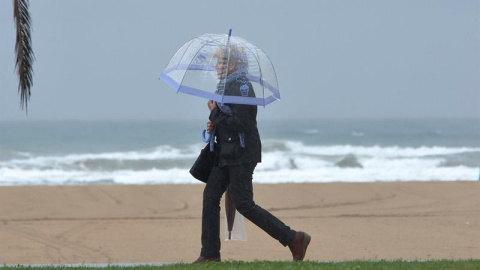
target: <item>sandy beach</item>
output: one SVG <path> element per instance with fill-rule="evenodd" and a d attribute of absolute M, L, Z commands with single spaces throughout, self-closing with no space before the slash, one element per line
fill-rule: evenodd
<path fill-rule="evenodd" d="M 191 262 L 199 255 L 200 245 L 201 201 L 203 185 L 191 185 L 21 186 L 0 186 L 0 264 L 132 263 Z M 307 231 L 313 237 L 305 259 L 322 261 L 364 259 L 455 259 L 480 258 L 480 182 L 407 182 L 292 184 L 255 185 L 255 202 L 270 211 L 294 229 Z M 248 242 L 222 242 L 222 260 L 291 260 L 290 251 L 246 220 Z"/>

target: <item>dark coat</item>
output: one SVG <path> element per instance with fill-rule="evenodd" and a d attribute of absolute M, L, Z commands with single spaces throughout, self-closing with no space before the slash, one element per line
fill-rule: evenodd
<path fill-rule="evenodd" d="M 215 150 L 215 164 L 219 166 L 228 166 L 249 163 L 257 163 L 261 162 L 261 143 L 256 121 L 257 111 L 257 105 L 224 104 L 231 107 L 232 115 L 224 114 L 217 106 L 212 110 L 208 119 L 215 123 L 216 130 L 215 133 L 216 137 Z M 233 93 L 240 92 L 240 83 L 236 81 L 226 84 L 226 93 Z M 243 132 L 245 140 L 245 148 L 241 148 L 239 132 Z M 253 86 L 249 82 L 249 87 Z"/>

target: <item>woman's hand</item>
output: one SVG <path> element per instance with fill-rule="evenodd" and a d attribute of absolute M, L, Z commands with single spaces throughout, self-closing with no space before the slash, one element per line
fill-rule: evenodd
<path fill-rule="evenodd" d="M 207 105 L 210 111 L 212 111 L 217 105 L 215 101 L 209 100 L 207 103 Z"/>
<path fill-rule="evenodd" d="M 210 121 L 208 121 L 207 124 L 207 133 L 210 134 L 213 130 L 215 127 L 215 123 Z"/>

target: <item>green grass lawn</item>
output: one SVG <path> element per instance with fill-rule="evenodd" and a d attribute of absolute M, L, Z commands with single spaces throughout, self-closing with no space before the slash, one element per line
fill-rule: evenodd
<path fill-rule="evenodd" d="M 251 262 L 229 261 L 218 263 L 186 264 L 179 263 L 161 266 L 107 266 L 100 269 L 119 270 L 123 269 L 130 270 L 150 270 L 159 269 L 163 270 L 192 269 L 253 269 L 308 269 L 331 270 L 381 270 L 385 269 L 400 270 L 442 270 L 446 269 L 457 270 L 480 270 L 480 260 L 469 260 L 453 261 L 449 260 L 427 261 L 399 261 L 357 261 L 335 262 L 322 262 L 306 261 L 302 262 L 280 261 L 255 261 Z M 2 266 L 0 269 L 14 269 L 18 270 L 23 269 L 41 269 L 45 270 L 50 269 L 76 269 L 80 270 L 95 269 L 99 267 L 94 267 L 80 266 L 76 267 L 54 266 L 31 267 L 25 266 Z"/>

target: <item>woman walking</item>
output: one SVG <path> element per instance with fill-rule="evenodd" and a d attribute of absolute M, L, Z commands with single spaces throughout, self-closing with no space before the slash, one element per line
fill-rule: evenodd
<path fill-rule="evenodd" d="M 311 238 L 307 233 L 293 230 L 266 210 L 255 204 L 253 196 L 252 176 L 257 163 L 261 162 L 261 142 L 257 126 L 257 106 L 253 105 L 233 104 L 222 104 L 210 100 L 207 104 L 210 113 L 206 131 L 216 138 L 213 146 L 214 156 L 214 165 L 206 183 L 203 195 L 201 250 L 200 256 L 194 263 L 209 261 L 221 261 L 220 248 L 220 199 L 230 184 L 235 207 L 245 217 L 283 245 L 289 247 L 294 260 L 303 260 Z M 229 50 L 220 47 L 215 55 L 217 59 L 215 67 L 217 71 L 217 76 L 220 81 L 216 92 L 224 91 L 224 95 L 244 97 L 254 95 L 253 87 L 246 75 L 247 63 L 243 58 L 244 52 L 232 45 Z"/>

